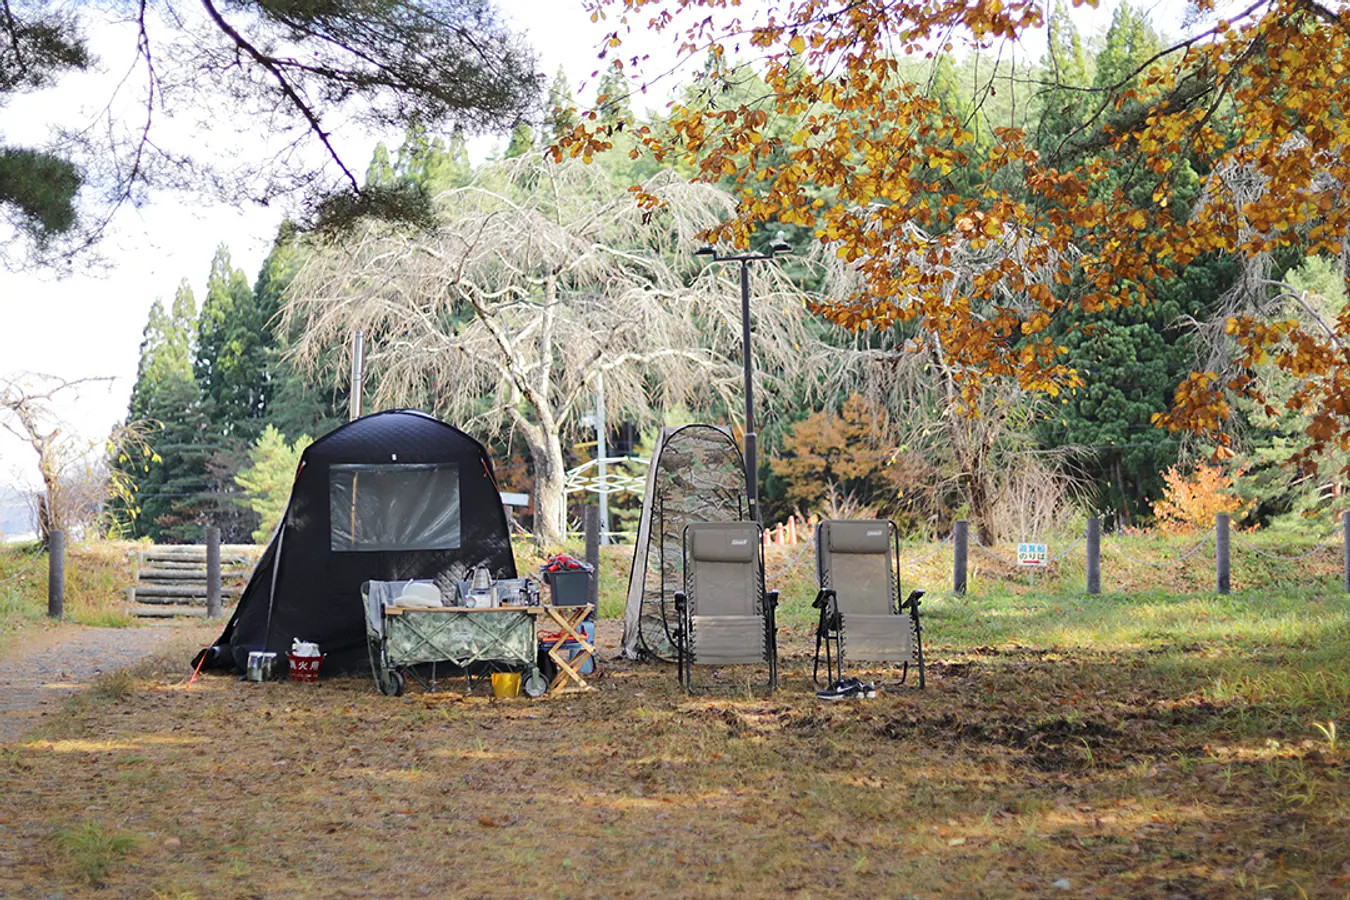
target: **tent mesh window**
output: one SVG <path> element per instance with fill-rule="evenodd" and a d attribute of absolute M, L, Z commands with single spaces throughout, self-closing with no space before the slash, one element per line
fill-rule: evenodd
<path fill-rule="evenodd" d="M 676 655 L 672 637 L 676 623 L 673 593 L 683 589 L 683 536 L 685 525 L 694 522 L 724 522 L 741 520 L 745 514 L 745 475 L 743 458 L 734 440 L 722 429 L 706 425 L 689 425 L 666 436 L 651 467 L 643 527 L 640 531 L 625 621 L 624 648 L 628 655 L 672 661 Z"/>
<path fill-rule="evenodd" d="M 330 467 L 329 491 L 330 509 L 330 547 L 332 551 L 446 550 L 459 548 L 461 539 L 458 465 L 382 465 L 336 464 Z"/>

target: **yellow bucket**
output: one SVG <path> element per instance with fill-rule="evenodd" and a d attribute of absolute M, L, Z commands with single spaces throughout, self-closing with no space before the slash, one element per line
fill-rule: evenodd
<path fill-rule="evenodd" d="M 517 672 L 496 672 L 491 675 L 492 688 L 495 697 L 503 699 L 515 698 L 519 696 L 521 687 L 521 674 Z"/>

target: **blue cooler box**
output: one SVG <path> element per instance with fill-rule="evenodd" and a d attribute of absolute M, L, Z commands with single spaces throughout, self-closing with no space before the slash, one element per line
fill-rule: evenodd
<path fill-rule="evenodd" d="M 550 679 L 556 673 L 552 659 L 548 657 L 547 652 L 548 644 L 541 641 L 539 647 L 540 667 Z M 569 662 L 575 659 L 581 651 L 580 645 L 575 640 L 566 640 L 561 647 L 561 651 L 566 653 Z M 595 639 L 595 622 L 589 620 L 582 623 L 577 629 L 593 646 Z M 596 656 L 593 654 L 580 668 L 579 672 L 584 675 L 594 674 Z"/>

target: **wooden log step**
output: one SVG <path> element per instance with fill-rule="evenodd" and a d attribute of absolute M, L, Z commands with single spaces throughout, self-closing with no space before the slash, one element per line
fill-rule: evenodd
<path fill-rule="evenodd" d="M 193 559 L 198 558 L 204 559 L 206 555 L 206 546 L 202 544 L 194 544 L 172 545 L 165 544 L 146 547 L 137 551 L 142 554 L 151 554 L 167 557 Z M 265 548 L 259 545 L 249 545 L 231 544 L 221 546 L 221 557 L 242 557 L 255 558 L 260 555 Z"/>
<path fill-rule="evenodd" d="M 174 582 L 187 581 L 200 581 L 204 583 L 207 578 L 206 570 L 190 569 L 157 569 L 143 569 L 137 572 L 137 580 L 143 582 L 166 581 Z M 222 569 L 222 579 L 227 580 L 234 578 L 246 577 L 247 573 L 241 572 L 229 572 Z"/>
<path fill-rule="evenodd" d="M 173 606 L 177 605 L 206 608 L 207 603 L 205 596 L 197 597 L 149 597 L 136 594 L 133 588 L 127 591 L 127 602 L 132 605 Z M 231 609 L 236 605 L 234 599 L 222 597 L 222 608 Z"/>
<path fill-rule="evenodd" d="M 200 568 L 206 565 L 205 557 L 195 558 L 176 556 L 165 556 L 157 554 L 138 554 L 137 564 L 141 567 L 149 566 L 171 568 Z M 221 563 L 222 567 L 252 567 L 256 562 L 256 558 L 237 556 L 222 556 Z"/>
<path fill-rule="evenodd" d="M 161 569 L 166 572 L 207 572 L 207 563 L 177 563 L 167 560 L 141 560 L 136 563 L 136 568 L 149 569 Z M 220 572 L 251 572 L 255 564 L 249 563 L 220 563 Z"/>
<path fill-rule="evenodd" d="M 182 617 L 205 618 L 207 613 L 205 608 L 177 606 L 137 606 L 132 608 L 131 614 L 138 618 L 165 618 Z"/>
<path fill-rule="evenodd" d="M 205 588 L 186 585 L 137 585 L 127 589 L 130 597 L 133 591 L 136 598 L 143 598 L 148 601 L 152 598 L 201 598 L 205 603 L 206 593 Z M 239 595 L 242 591 L 241 587 L 230 585 L 223 585 L 221 591 L 222 599 L 231 598 Z"/>

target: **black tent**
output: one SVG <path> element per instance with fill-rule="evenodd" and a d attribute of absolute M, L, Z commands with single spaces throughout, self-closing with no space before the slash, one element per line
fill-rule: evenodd
<path fill-rule="evenodd" d="M 346 424 L 315 441 L 303 453 L 283 520 L 254 570 L 233 615 L 213 647 L 205 651 L 208 667 L 244 670 L 250 650 L 276 651 L 282 664 L 294 638 L 317 643 L 325 654 L 323 674 L 370 671 L 360 585 L 367 580 L 462 579 L 474 566 L 485 565 L 496 578 L 515 578 L 516 572 L 506 519 L 488 454 L 482 445 L 465 433 L 418 410 L 394 410 L 373 414 Z"/>

